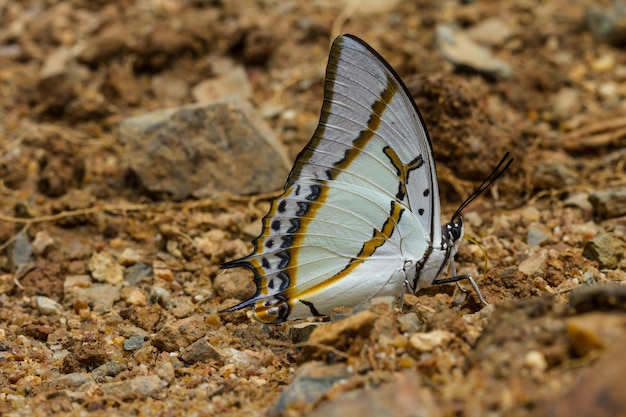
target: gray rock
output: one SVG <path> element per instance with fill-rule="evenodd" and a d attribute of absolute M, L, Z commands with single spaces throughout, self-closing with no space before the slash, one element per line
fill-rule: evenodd
<path fill-rule="evenodd" d="M 78 300 L 81 300 L 87 303 L 93 310 L 102 314 L 112 310 L 113 303 L 121 299 L 120 290 L 113 286 L 108 284 L 95 284 L 91 287 L 87 288 L 79 288 L 73 293 L 73 297 Z"/>
<path fill-rule="evenodd" d="M 143 277 L 152 276 L 153 272 L 152 268 L 148 265 L 142 262 L 139 262 L 134 265 L 126 269 L 125 274 L 125 281 L 132 285 L 137 285 L 141 282 Z"/>
<path fill-rule="evenodd" d="M 124 341 L 123 345 L 123 349 L 127 351 L 134 351 L 140 348 L 146 340 L 147 339 L 143 336 L 134 336 Z"/>
<path fill-rule="evenodd" d="M 611 10 L 607 10 L 595 5 L 588 7 L 586 11 L 584 20 L 588 29 L 597 37 L 608 42 L 618 45 L 626 42 L 626 3 L 622 0 L 614 0 Z"/>
<path fill-rule="evenodd" d="M 579 176 L 577 172 L 569 168 L 564 163 L 553 161 L 543 161 L 536 166 L 532 173 L 532 184 L 537 188 L 542 190 L 549 189 L 560 189 L 565 187 L 574 185 L 579 183 Z"/>
<path fill-rule="evenodd" d="M 626 215 L 626 187 L 620 187 L 612 189 L 592 192 L 589 196 L 589 202 L 592 204 L 594 213 L 599 219 L 605 219 L 623 216 Z"/>
<path fill-rule="evenodd" d="M 303 322 L 294 324 L 289 330 L 289 337 L 291 341 L 295 344 L 307 341 L 312 332 L 321 324 L 319 323 L 313 323 Z"/>
<path fill-rule="evenodd" d="M 528 229 L 527 236 L 527 244 L 531 246 L 538 246 L 547 240 L 550 236 L 549 232 L 540 226 L 535 224 L 536 225 L 530 225 Z"/>
<path fill-rule="evenodd" d="M 188 364 L 192 364 L 198 362 L 204 362 L 208 360 L 217 360 L 221 359 L 221 356 L 209 342 L 205 339 L 201 338 L 186 348 L 181 354 L 181 358 L 184 362 Z"/>
<path fill-rule="evenodd" d="M 227 192 L 239 195 L 270 192 L 281 188 L 288 173 L 289 163 L 277 138 L 246 101 L 225 101 L 208 104 L 192 105 L 159 111 L 124 120 L 120 125 L 120 137 L 125 146 L 126 160 L 146 188 L 155 195 L 168 197 L 179 200 L 192 196 L 201 198 Z"/>
<path fill-rule="evenodd" d="M 90 374 L 94 377 L 114 377 L 128 369 L 124 363 L 117 361 L 109 361 L 94 369 Z"/>
<path fill-rule="evenodd" d="M 58 315 L 63 314 L 64 310 L 63 306 L 57 302 L 47 297 L 43 296 L 35 296 L 34 299 L 35 305 L 39 313 L 43 315 Z"/>
<path fill-rule="evenodd" d="M 31 261 L 33 257 L 33 249 L 27 236 L 23 232 L 22 234 L 17 235 L 13 243 L 13 247 L 11 251 L 11 262 L 14 267 L 25 264 Z"/>
<path fill-rule="evenodd" d="M 588 241 L 583 250 L 582 255 L 588 259 L 599 262 L 600 268 L 613 269 L 618 267 L 620 259 L 623 257 L 626 250 L 626 246 L 624 242 L 611 233 L 600 233 L 592 239 Z"/>
<path fill-rule="evenodd" d="M 290 404 L 301 403 L 313 403 L 320 399 L 333 385 L 339 381 L 349 378 L 350 374 L 347 365 L 341 364 L 326 365 L 321 362 L 314 361 L 303 364 L 297 371 L 293 381 L 283 392 L 273 410 L 274 413 L 280 413 L 288 409 Z"/>
<path fill-rule="evenodd" d="M 164 309 L 169 310 L 172 305 L 172 298 L 170 292 L 158 286 L 154 286 L 151 291 L 149 298 L 149 305 L 157 304 Z"/>
<path fill-rule="evenodd" d="M 513 72 L 512 67 L 507 63 L 493 56 L 489 50 L 476 43 L 464 32 L 450 25 L 442 24 L 438 24 L 436 30 L 436 42 L 439 50 L 446 60 L 450 61 L 453 65 L 459 69 L 470 69 L 490 77 L 500 79 L 508 78 Z"/>
<path fill-rule="evenodd" d="M 168 384 L 164 381 L 163 381 L 156 375 L 152 375 L 148 376 L 139 376 L 129 380 L 118 382 L 111 382 L 100 385 L 100 388 L 105 395 L 124 400 L 128 400 L 136 398 L 138 396 L 149 396 L 154 394 Z"/>

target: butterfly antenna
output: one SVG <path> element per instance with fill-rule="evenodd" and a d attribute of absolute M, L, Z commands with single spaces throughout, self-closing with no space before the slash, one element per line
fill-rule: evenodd
<path fill-rule="evenodd" d="M 510 157 L 510 153 L 506 152 L 505 154 L 497 165 L 485 179 L 463 202 L 456 211 L 452 217 L 452 221 L 458 218 L 466 207 L 486 190 L 500 177 L 504 174 L 514 160 L 514 158 Z"/>

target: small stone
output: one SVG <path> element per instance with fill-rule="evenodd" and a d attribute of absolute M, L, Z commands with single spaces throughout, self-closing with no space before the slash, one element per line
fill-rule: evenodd
<path fill-rule="evenodd" d="M 338 382 L 349 378 L 350 374 L 345 364 L 337 363 L 331 365 L 327 365 L 321 362 L 313 361 L 302 364 L 296 372 L 294 379 L 288 387 L 284 389 L 273 409 L 274 413 L 279 414 L 289 409 L 290 405 L 294 405 L 300 403 L 315 403 Z"/>
<path fill-rule="evenodd" d="M 502 44 L 513 35 L 513 32 L 505 22 L 497 18 L 492 18 L 480 22 L 467 30 L 467 34 L 475 41 L 482 44 L 496 46 Z"/>
<path fill-rule="evenodd" d="M 410 334 L 414 333 L 420 329 L 421 325 L 419 319 L 416 313 L 410 312 L 412 313 L 407 313 L 402 315 L 398 317 L 399 328 L 402 333 L 406 333 Z"/>
<path fill-rule="evenodd" d="M 137 305 L 140 306 L 145 306 L 147 303 L 147 299 L 146 294 L 142 290 L 137 287 L 130 286 L 122 288 L 121 293 L 122 298 L 128 305 L 133 306 Z"/>
<path fill-rule="evenodd" d="M 94 253 L 88 265 L 89 269 L 94 280 L 111 284 L 117 284 L 122 282 L 124 277 L 123 272 L 123 267 L 116 262 L 111 255 L 104 252 Z"/>
<path fill-rule="evenodd" d="M 582 108 L 582 104 L 580 98 L 580 94 L 578 90 L 573 88 L 563 88 L 550 98 L 551 106 L 553 112 L 558 120 L 568 120 Z"/>
<path fill-rule="evenodd" d="M 221 356 L 209 342 L 205 338 L 201 338 L 189 346 L 182 352 L 180 357 L 184 362 L 188 364 L 192 364 L 198 362 L 205 362 L 209 360 L 217 360 L 221 359 Z"/>
<path fill-rule="evenodd" d="M 142 256 L 139 252 L 135 250 L 130 248 L 126 248 L 121 254 L 118 259 L 118 264 L 125 266 L 129 266 L 134 265 L 142 261 Z"/>
<path fill-rule="evenodd" d="M 311 334 L 321 323 L 300 322 L 302 323 L 295 323 L 289 330 L 289 337 L 291 341 L 295 344 L 307 341 Z"/>
<path fill-rule="evenodd" d="M 567 319 L 566 328 L 572 350 L 581 357 L 586 355 L 596 349 L 603 349 L 608 347 L 614 343 L 621 335 L 626 333 L 626 316 L 618 312 L 613 313 L 601 312 L 589 312 L 589 313 L 578 315 Z"/>
<path fill-rule="evenodd" d="M 420 353 L 432 351 L 437 348 L 445 347 L 449 342 L 453 340 L 455 336 L 452 332 L 441 330 L 432 330 L 434 331 L 423 333 L 415 333 L 409 338 L 410 346 Z"/>
<path fill-rule="evenodd" d="M 55 241 L 47 232 L 43 231 L 36 232 L 35 238 L 32 243 L 32 247 L 35 254 L 39 256 L 44 255 L 48 249 L 54 245 Z"/>
<path fill-rule="evenodd" d="M 540 351 L 536 350 L 531 351 L 527 352 L 524 359 L 525 365 L 535 372 L 538 373 L 543 373 L 548 368 L 548 364 L 544 355 Z"/>
<path fill-rule="evenodd" d="M 624 7 L 623 2 L 618 1 L 614 1 L 611 9 L 607 10 L 595 5 L 588 7 L 585 14 L 585 22 L 590 31 L 597 37 L 617 45 L 623 44 L 626 40 L 626 7 Z"/>
<path fill-rule="evenodd" d="M 132 379 L 119 382 L 113 382 L 101 384 L 100 387 L 104 395 L 123 400 L 130 400 L 139 397 L 152 395 L 164 388 L 166 384 L 158 375 L 150 375 L 148 376 L 139 376 Z"/>
<path fill-rule="evenodd" d="M 111 312 L 113 303 L 121 299 L 120 290 L 111 285 L 105 284 L 95 284 L 91 287 L 78 289 L 74 294 L 75 299 L 86 302 L 94 311 L 101 313 Z"/>
<path fill-rule="evenodd" d="M 9 292 L 13 289 L 15 285 L 15 281 L 13 275 L 14 274 L 0 274 L 0 294 L 4 294 Z"/>
<path fill-rule="evenodd" d="M 464 32 L 450 25 L 440 24 L 436 28 L 436 42 L 439 50 L 444 57 L 458 68 L 469 68 L 493 78 L 503 79 L 509 77 L 513 72 L 512 67 L 507 63 L 497 58 L 487 49 L 477 44 Z"/>
<path fill-rule="evenodd" d="M 538 164 L 533 171 L 531 181 L 535 188 L 543 190 L 552 189 L 559 189 L 574 185 L 579 183 L 579 177 L 577 172 L 569 168 L 564 163 L 553 161 L 543 161 Z"/>
<path fill-rule="evenodd" d="M 114 377 L 128 369 L 124 363 L 117 361 L 108 361 L 95 369 L 90 373 L 94 377 Z"/>
<path fill-rule="evenodd" d="M 192 316 L 187 318 L 171 322 L 166 323 L 161 330 L 157 333 L 152 341 L 152 345 L 162 350 L 170 352 L 178 351 L 181 348 L 185 348 L 205 335 L 206 331 L 206 325 L 200 317 L 196 316 Z"/>
<path fill-rule="evenodd" d="M 246 71 L 244 67 L 240 65 L 235 66 L 233 65 L 229 71 L 225 71 L 214 78 L 203 81 L 196 85 L 192 90 L 192 94 L 196 102 L 211 102 L 228 99 L 238 98 L 250 98 L 252 94 L 252 88 Z"/>
<path fill-rule="evenodd" d="M 535 225 L 530 225 L 528 229 L 526 242 L 530 246 L 538 246 L 548 240 L 550 236 L 549 232 L 545 230 L 545 228 L 538 224 L 533 224 Z"/>
<path fill-rule="evenodd" d="M 316 328 L 311 334 L 309 338 L 310 345 L 305 346 L 299 358 L 300 360 L 305 361 L 325 356 L 329 351 L 321 349 L 317 346 L 331 346 L 338 350 L 350 352 L 352 348 L 359 345 L 355 341 L 356 338 L 363 338 L 368 337 L 371 330 L 374 325 L 377 316 L 369 310 L 365 310 L 355 314 L 351 315 L 339 321 L 325 324 Z"/>
<path fill-rule="evenodd" d="M 624 255 L 626 248 L 626 244 L 612 233 L 600 233 L 592 239 L 588 241 L 583 250 L 582 255 L 588 259 L 599 262 L 600 268 L 613 269 L 617 268 L 620 260 Z"/>
<path fill-rule="evenodd" d="M 63 286 L 64 290 L 64 294 L 67 295 L 74 292 L 79 289 L 84 288 L 88 288 L 93 285 L 91 277 L 87 275 L 70 275 L 65 278 Z"/>
<path fill-rule="evenodd" d="M 40 314 L 45 315 L 59 315 L 64 313 L 64 309 L 62 305 L 55 301 L 47 297 L 43 296 L 36 296 L 34 299 L 36 307 Z"/>
<path fill-rule="evenodd" d="M 139 262 L 126 269 L 125 278 L 126 282 L 132 285 L 137 285 L 141 283 L 144 277 L 148 277 L 153 275 L 153 271 L 150 266 L 142 262 Z"/>
<path fill-rule="evenodd" d="M 23 327 L 24 334 L 35 339 L 46 342 L 50 334 L 54 333 L 56 329 L 49 326 L 39 325 L 31 323 Z"/>
<path fill-rule="evenodd" d="M 580 192 L 568 196 L 563 202 L 564 206 L 568 207 L 577 207 L 582 210 L 586 213 L 591 213 L 593 208 L 593 207 L 589 199 L 590 194 L 584 192 Z"/>
<path fill-rule="evenodd" d="M 532 277 L 539 276 L 543 276 L 545 272 L 545 268 L 549 257 L 548 254 L 548 250 L 543 249 L 538 252 L 530 256 L 523 261 L 519 264 L 518 269 L 527 276 Z"/>
<path fill-rule="evenodd" d="M 612 189 L 592 192 L 589 196 L 589 200 L 593 207 L 594 213 L 598 218 L 602 220 L 626 215 L 626 187 L 620 187 Z"/>
<path fill-rule="evenodd" d="M 123 349 L 127 351 L 134 351 L 140 348 L 146 340 L 144 336 L 134 336 L 124 341 L 123 345 Z"/>
<path fill-rule="evenodd" d="M 221 297 L 223 300 L 232 299 L 243 300 L 248 298 L 254 294 L 255 288 L 254 283 L 250 274 L 239 270 L 231 269 L 226 269 L 216 276 L 213 283 L 213 287 L 217 295 Z"/>
<path fill-rule="evenodd" d="M 11 264 L 15 267 L 28 263 L 32 260 L 33 253 L 33 249 L 28 238 L 24 233 L 19 233 L 16 237 L 13 243 L 13 247 L 11 251 Z"/>
<path fill-rule="evenodd" d="M 167 354 L 162 354 L 158 359 L 155 368 L 157 374 L 160 378 L 168 383 L 172 383 L 176 377 L 174 366 L 172 362 L 172 358 Z"/>
<path fill-rule="evenodd" d="M 163 308 L 167 310 L 171 309 L 172 305 L 172 298 L 170 292 L 169 292 L 163 288 L 158 286 L 154 286 L 151 291 L 149 298 L 149 304 L 157 304 Z"/>

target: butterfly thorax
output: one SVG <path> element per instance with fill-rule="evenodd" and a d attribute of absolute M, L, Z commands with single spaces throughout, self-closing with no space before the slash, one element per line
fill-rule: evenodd
<path fill-rule="evenodd" d="M 420 261 L 416 264 L 404 269 L 407 275 L 410 289 L 415 293 L 421 288 L 430 286 L 434 280 L 440 276 L 457 253 L 461 241 L 464 235 L 464 227 L 462 218 L 459 216 L 458 218 L 449 222 L 442 226 L 442 238 L 440 243 L 433 242 Z"/>

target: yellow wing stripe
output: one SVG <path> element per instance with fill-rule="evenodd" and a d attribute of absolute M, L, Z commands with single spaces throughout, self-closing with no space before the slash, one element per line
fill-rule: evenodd
<path fill-rule="evenodd" d="M 350 274 L 360 265 L 373 255 L 377 249 L 385 243 L 390 238 L 404 211 L 404 207 L 392 200 L 391 205 L 390 217 L 385 222 L 381 231 L 375 229 L 372 238 L 363 244 L 361 251 L 355 257 L 351 259 L 346 267 L 340 272 L 318 284 L 298 293 L 295 292 L 295 288 L 288 289 L 285 293 L 292 304 L 295 300 L 309 297 L 313 295 L 317 292 L 333 285 Z"/>

